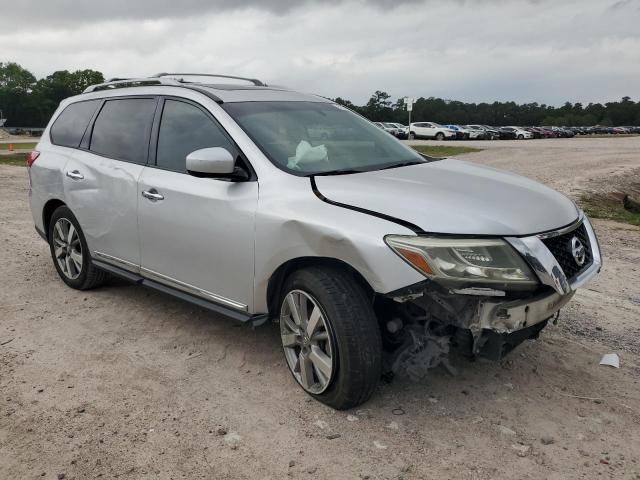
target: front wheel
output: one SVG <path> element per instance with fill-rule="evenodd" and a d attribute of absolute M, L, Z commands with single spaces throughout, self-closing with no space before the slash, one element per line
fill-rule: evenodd
<path fill-rule="evenodd" d="M 440 132 L 436 134 L 435 139 L 439 141 L 445 140 L 444 139 L 445 137 L 443 133 Z"/>
<path fill-rule="evenodd" d="M 294 272 L 285 282 L 280 302 L 280 331 L 286 362 L 294 378 L 305 391 L 320 402 L 339 410 L 351 408 L 363 403 L 371 396 L 377 385 L 381 375 L 382 361 L 382 346 L 379 326 L 370 300 L 365 291 L 349 273 L 341 269 L 329 267 L 311 267 Z"/>
<path fill-rule="evenodd" d="M 517 137 L 518 140 L 523 140 L 524 138 L 525 137 L 521 134 L 520 133 Z"/>

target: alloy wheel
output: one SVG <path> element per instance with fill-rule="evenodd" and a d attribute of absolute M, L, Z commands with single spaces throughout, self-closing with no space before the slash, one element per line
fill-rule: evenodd
<path fill-rule="evenodd" d="M 289 368 L 300 385 L 307 391 L 314 394 L 319 394 L 325 391 L 330 384 L 335 370 L 334 354 L 335 350 L 329 324 L 323 311 L 316 300 L 307 293 L 301 290 L 292 290 L 286 295 L 281 308 L 280 323 L 281 337 L 285 355 Z"/>
<path fill-rule="evenodd" d="M 67 218 L 59 218 L 56 223 L 53 230 L 53 241 L 54 255 L 60 269 L 68 279 L 73 280 L 79 277 L 82 271 L 83 259 L 82 247 L 78 233 L 73 224 Z"/>

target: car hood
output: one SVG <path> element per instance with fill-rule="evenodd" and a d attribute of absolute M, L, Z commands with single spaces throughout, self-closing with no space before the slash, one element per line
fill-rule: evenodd
<path fill-rule="evenodd" d="M 329 201 L 395 218 L 415 225 L 425 232 L 450 234 L 512 236 L 534 234 L 559 228 L 574 222 L 578 217 L 579 213 L 574 203 L 563 195 L 539 183 L 512 173 L 460 160 L 447 159 L 430 163 L 362 173 L 334 176 L 316 176 L 315 181 L 317 191 Z"/>

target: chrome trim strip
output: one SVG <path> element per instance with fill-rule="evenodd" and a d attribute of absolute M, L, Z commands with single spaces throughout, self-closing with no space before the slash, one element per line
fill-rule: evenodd
<path fill-rule="evenodd" d="M 248 311 L 248 306 L 239 302 L 232 300 L 183 282 L 177 280 L 149 269 L 143 268 L 131 262 L 97 251 L 93 251 L 94 255 L 110 263 L 114 264 L 123 268 L 130 272 L 142 275 L 148 278 L 173 287 L 186 292 L 230 307 L 239 310 Z"/>
<path fill-rule="evenodd" d="M 110 262 L 118 265 L 126 269 L 135 273 L 140 273 L 140 266 L 134 263 L 98 251 L 93 252 L 94 255 Z"/>
<path fill-rule="evenodd" d="M 585 214 L 581 210 L 579 222 L 559 230 L 529 237 L 506 237 L 505 240 L 511 244 L 525 259 L 535 272 L 542 283 L 552 287 L 560 294 L 566 294 L 583 286 L 588 282 L 600 271 L 602 264 L 602 259 L 598 241 L 592 226 Z M 592 264 L 585 270 L 574 277 L 569 283 L 562 269 L 553 255 L 542 241 L 543 239 L 568 233 L 579 227 L 580 223 L 584 224 L 589 240 L 592 256 Z"/>
<path fill-rule="evenodd" d="M 148 278 L 167 284 L 176 288 L 200 297 L 206 298 L 213 301 L 233 308 L 239 310 L 248 311 L 248 306 L 239 302 L 221 296 L 167 276 L 146 268 L 141 267 L 140 270 L 142 275 Z"/>
<path fill-rule="evenodd" d="M 581 209 L 577 220 L 569 225 L 560 229 L 542 233 L 535 235 L 541 239 L 545 239 L 560 236 L 564 234 L 568 233 L 578 228 L 585 218 L 584 212 Z"/>
<path fill-rule="evenodd" d="M 506 237 L 505 240 L 511 244 L 524 258 L 527 263 L 534 271 L 542 283 L 551 287 L 558 293 L 562 295 L 568 294 L 571 290 L 569 283 L 562 269 L 556 259 L 538 236 L 532 236 L 530 237 Z"/>

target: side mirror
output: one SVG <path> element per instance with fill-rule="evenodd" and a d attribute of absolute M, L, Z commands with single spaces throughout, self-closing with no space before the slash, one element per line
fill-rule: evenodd
<path fill-rule="evenodd" d="M 235 161 L 232 155 L 227 149 L 220 147 L 213 147 L 211 148 L 206 148 L 194 151 L 187 155 L 186 160 L 186 170 L 197 174 L 212 175 L 230 175 L 234 173 Z"/>

